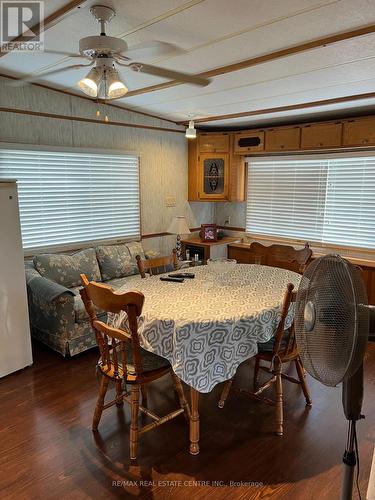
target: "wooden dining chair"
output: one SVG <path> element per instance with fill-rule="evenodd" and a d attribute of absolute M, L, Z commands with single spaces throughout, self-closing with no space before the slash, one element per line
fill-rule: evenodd
<path fill-rule="evenodd" d="M 160 257 L 149 259 L 142 259 L 138 254 L 136 257 L 137 264 L 139 272 L 142 278 L 145 278 L 147 273 L 150 275 L 155 275 L 170 272 L 176 270 L 178 267 L 177 251 L 173 248 L 172 254 L 168 256 Z"/>
<path fill-rule="evenodd" d="M 298 250 L 291 246 L 277 244 L 266 246 L 258 242 L 252 242 L 250 246 L 250 262 L 267 266 L 277 267 L 290 270 L 302 274 L 304 271 L 310 260 L 312 255 L 312 251 L 307 242 L 303 249 Z"/>
<path fill-rule="evenodd" d="M 258 343 L 258 353 L 255 357 L 254 382 L 254 392 L 250 392 L 242 389 L 236 389 L 237 391 L 245 394 L 253 398 L 264 402 L 276 406 L 276 435 L 283 436 L 283 386 L 282 381 L 285 380 L 300 385 L 306 400 L 306 405 L 311 407 L 312 403 L 305 377 L 305 373 L 296 342 L 295 336 L 294 323 L 285 331 L 285 321 L 287 317 L 290 306 L 296 299 L 296 292 L 294 292 L 294 285 L 289 283 L 285 292 L 282 307 L 280 320 L 274 338 L 265 343 Z M 233 378 L 225 383 L 219 402 L 218 407 L 223 408 L 233 382 Z M 289 362 L 293 362 L 297 373 L 298 379 L 286 374 L 282 373 L 282 365 Z M 258 380 L 259 370 L 263 370 L 272 375 L 272 377 L 258 388 Z M 261 396 L 262 392 L 274 385 L 275 393 L 275 400 Z M 261 366 L 260 361 L 266 362 L 268 366 Z"/>
<path fill-rule="evenodd" d="M 100 357 L 96 368 L 101 377 L 99 394 L 93 418 L 92 429 L 97 430 L 103 410 L 115 405 L 121 407 L 125 401 L 131 405 L 130 444 L 130 458 L 135 461 L 137 453 L 138 436 L 184 413 L 187 420 L 190 421 L 190 408 L 185 398 L 181 382 L 175 374 L 167 360 L 145 350 L 140 346 L 138 334 L 138 319 L 142 311 L 144 297 L 142 293 L 135 291 L 122 293 L 114 291 L 111 287 L 101 283 L 89 282 L 86 276 L 82 273 L 81 278 L 83 286 L 80 293 L 95 333 L 100 352 Z M 174 386 L 180 402 L 180 408 L 162 417 L 147 408 L 147 401 L 146 384 L 147 384 L 167 374 L 171 374 Z M 102 310 L 112 313 L 127 312 L 127 326 L 117 329 L 97 319 L 94 306 Z M 116 395 L 115 400 L 105 403 L 105 397 L 110 382 L 115 383 Z M 138 429 L 138 418 L 139 410 L 151 418 L 154 421 Z M 140 390 L 142 394 L 142 405 L 139 404 Z M 127 384 L 131 385 L 131 394 L 127 390 Z"/>

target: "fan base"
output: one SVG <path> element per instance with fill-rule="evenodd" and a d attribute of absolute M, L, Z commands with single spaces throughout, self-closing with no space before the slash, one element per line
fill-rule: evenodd
<path fill-rule="evenodd" d="M 98 5 L 93 5 L 95 6 L 91 7 L 90 12 L 93 16 L 98 22 L 102 22 L 109 23 L 116 14 L 114 10 L 111 8 L 106 6 Z"/>
<path fill-rule="evenodd" d="M 107 36 L 91 36 L 80 39 L 79 44 L 79 50 L 81 54 L 87 57 L 93 57 L 96 55 L 106 54 L 110 55 L 120 53 L 126 51 L 128 47 L 126 42 L 120 38 L 113 37 Z"/>

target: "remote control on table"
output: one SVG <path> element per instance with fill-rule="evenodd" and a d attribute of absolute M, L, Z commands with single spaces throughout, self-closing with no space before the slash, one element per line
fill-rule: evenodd
<path fill-rule="evenodd" d="M 184 278 L 192 279 L 195 278 L 195 274 L 193 273 L 176 273 L 174 274 L 170 274 L 168 275 L 169 277 Z"/>
<path fill-rule="evenodd" d="M 160 277 L 160 280 L 163 281 L 175 282 L 179 283 L 183 283 L 184 281 L 184 279 L 183 278 L 175 277 Z"/>

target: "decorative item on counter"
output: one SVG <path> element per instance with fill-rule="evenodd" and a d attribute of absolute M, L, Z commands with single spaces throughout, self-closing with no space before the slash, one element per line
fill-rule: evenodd
<path fill-rule="evenodd" d="M 187 223 L 185 216 L 175 216 L 172 220 L 169 226 L 167 231 L 168 233 L 177 235 L 176 244 L 177 257 L 179 261 L 182 259 L 181 252 L 181 234 L 190 234 L 190 230 Z"/>
<path fill-rule="evenodd" d="M 224 231 L 220 229 L 218 230 L 217 231 L 217 240 L 219 240 L 223 239 L 226 235 Z"/>
<path fill-rule="evenodd" d="M 215 224 L 202 224 L 201 227 L 200 233 L 199 233 L 201 241 L 217 241 L 217 225 Z"/>

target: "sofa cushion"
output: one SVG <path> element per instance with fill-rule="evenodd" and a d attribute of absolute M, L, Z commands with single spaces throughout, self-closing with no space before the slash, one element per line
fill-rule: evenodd
<path fill-rule="evenodd" d="M 137 265 L 132 261 L 131 256 L 127 247 L 124 243 L 120 245 L 116 245 L 100 246 L 96 247 L 96 255 L 98 260 L 103 281 L 107 281 L 111 279 L 124 277 L 138 273 Z"/>
<path fill-rule="evenodd" d="M 117 290 L 118 289 L 125 286 L 124 290 L 128 290 L 133 289 L 137 286 L 131 283 L 140 279 L 140 275 L 138 273 L 137 275 L 133 275 L 125 277 L 113 279 L 106 282 L 106 285 L 108 285 L 112 287 Z"/>
<path fill-rule="evenodd" d="M 146 258 L 141 242 L 137 242 L 135 241 L 133 242 L 126 243 L 126 245 L 129 251 L 132 260 L 135 264 L 136 266 L 136 256 L 139 255 L 143 261 Z"/>
<path fill-rule="evenodd" d="M 90 281 L 101 281 L 101 277 L 95 251 L 92 247 L 72 254 L 44 254 L 36 255 L 33 259 L 34 266 L 42 276 L 62 285 L 68 288 L 75 287 L 81 285 L 80 274 L 85 274 Z"/>
<path fill-rule="evenodd" d="M 74 293 L 74 308 L 75 322 L 78 323 L 89 322 L 89 317 L 86 311 L 84 304 L 80 295 L 79 291 L 82 287 L 77 287 L 70 290 Z M 98 318 L 102 321 L 106 321 L 106 317 L 107 313 L 104 311 L 98 308 L 94 304 L 94 308 Z"/>

